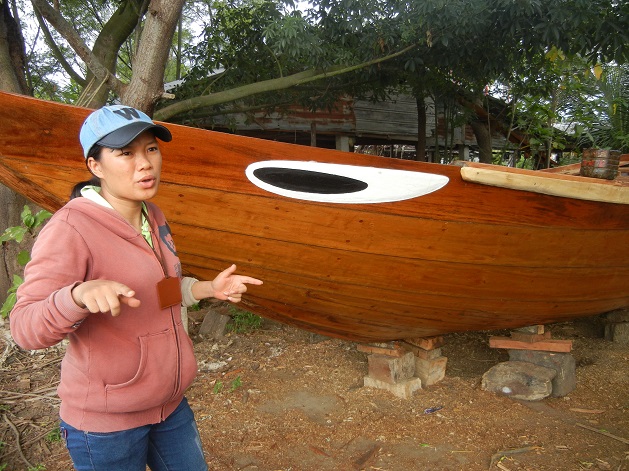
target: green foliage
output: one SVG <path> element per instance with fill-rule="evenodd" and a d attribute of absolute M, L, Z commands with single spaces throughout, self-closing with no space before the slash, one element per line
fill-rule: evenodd
<path fill-rule="evenodd" d="M 240 310 L 230 305 L 230 308 L 232 318 L 229 329 L 235 333 L 248 333 L 261 327 L 263 320 L 261 317 L 247 311 Z"/>
<path fill-rule="evenodd" d="M 56 427 L 56 428 L 52 430 L 46 435 L 45 440 L 50 443 L 52 443 L 61 441 L 61 431 L 59 427 Z"/>
<path fill-rule="evenodd" d="M 36 231 L 52 214 L 45 210 L 41 210 L 34 215 L 29 207 L 25 205 L 21 213 L 21 217 L 22 225 L 7 228 L 0 237 L 0 242 L 4 244 L 8 242 L 13 241 L 18 244 L 22 243 L 26 234 L 30 234 L 34 236 Z M 0 310 L 0 316 L 7 319 L 16 301 L 16 292 L 19 286 L 23 283 L 23 279 L 17 274 L 13 274 L 13 279 L 12 286 L 8 289 L 6 298 Z M 17 261 L 20 266 L 25 266 L 30 260 L 30 252 L 23 250 L 17 254 Z"/>
<path fill-rule="evenodd" d="M 17 299 L 16 292 L 19 286 L 23 283 L 23 279 L 14 273 L 13 278 L 12 286 L 8 289 L 7 293 L 7 297 L 4 302 L 0 310 L 0 316 L 6 319 L 9 315 L 15 304 Z"/>
<path fill-rule="evenodd" d="M 570 82 L 569 92 L 578 93 L 578 80 L 569 79 L 566 70 L 556 70 L 560 59 L 579 57 L 588 64 L 626 64 L 629 60 L 629 43 L 624 32 L 629 30 L 629 2 L 594 0 L 425 0 L 405 3 L 398 0 L 312 0 L 301 12 L 293 0 L 206 0 L 185 3 L 180 33 L 184 54 L 173 44 L 163 44 L 170 49 L 170 61 L 166 66 L 166 81 L 187 74 L 185 83 L 175 93 L 180 101 L 310 70 L 324 71 L 355 65 L 414 45 L 412 49 L 394 60 L 287 90 L 270 92 L 262 86 L 231 102 L 176 117 L 178 121 L 193 125 L 200 118 L 204 126 L 233 124 L 244 113 L 287 110 L 293 104 L 313 110 L 331 107 L 342 95 L 383 100 L 394 89 L 412 90 L 419 99 L 431 95 L 440 103 L 459 90 L 480 99 L 485 86 L 503 82 L 514 91 L 512 97 L 525 118 L 514 118 L 514 128 L 530 131 L 539 145 L 557 144 L 561 136 L 548 125 L 566 117 L 559 103 L 562 99 L 562 83 Z M 39 28 L 29 1 L 16 0 L 15 4 L 26 41 L 28 77 L 36 96 L 61 101 L 75 101 L 85 83 L 85 66 L 69 46 L 51 26 L 50 37 L 57 47 L 53 49 L 42 44 L 46 31 Z M 125 82 L 132 76 L 134 59 L 143 26 L 143 17 L 132 22 L 133 31 L 118 51 L 107 50 L 107 39 L 118 26 L 114 13 L 124 7 L 137 8 L 141 1 L 70 0 L 59 3 L 58 11 L 74 27 L 85 43 L 100 47 L 96 56 L 115 57 L 116 75 Z M 615 132 L 626 98 L 617 99 L 605 114 L 610 120 L 597 122 L 594 114 L 574 113 L 570 126 L 581 124 L 582 136 L 591 142 L 614 142 L 604 146 L 626 147 L 628 134 Z M 593 97 L 603 99 L 601 82 Z M 588 94 L 585 86 L 579 93 Z M 68 74 L 69 66 L 76 74 Z"/>
<path fill-rule="evenodd" d="M 242 381 L 240 376 L 238 376 L 233 380 L 232 380 L 227 391 L 230 393 L 232 393 L 242 386 Z M 218 379 L 214 385 L 213 394 L 217 394 L 221 393 L 224 389 L 224 383 Z"/>
<path fill-rule="evenodd" d="M 242 386 L 241 376 L 237 376 L 231 383 L 229 391 L 232 392 L 233 392 L 237 389 Z"/>
<path fill-rule="evenodd" d="M 579 143 L 581 147 L 593 147 L 618 150 L 629 153 L 629 65 L 622 66 L 618 65 L 607 65 L 600 68 L 600 74 L 592 73 L 589 77 L 593 87 L 588 100 L 583 102 L 580 108 L 581 130 Z"/>

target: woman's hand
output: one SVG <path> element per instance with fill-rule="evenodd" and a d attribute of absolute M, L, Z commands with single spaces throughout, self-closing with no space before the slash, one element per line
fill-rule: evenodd
<path fill-rule="evenodd" d="M 236 303 L 241 301 L 243 295 L 247 290 L 246 284 L 263 285 L 262 281 L 251 277 L 233 274 L 237 268 L 235 264 L 223 271 L 212 281 L 198 281 L 192 285 L 192 293 L 195 299 L 199 300 L 210 297 L 213 297 L 220 300 L 224 300 Z"/>
<path fill-rule="evenodd" d="M 120 312 L 121 303 L 125 304 L 131 307 L 136 307 L 140 306 L 140 300 L 135 298 L 135 292 L 124 284 L 118 282 L 107 280 L 92 280 L 81 283 L 72 289 L 72 297 L 74 301 L 79 307 L 88 309 L 91 313 L 95 313 L 99 312 L 104 313 L 110 312 L 113 317 L 118 316 Z"/>

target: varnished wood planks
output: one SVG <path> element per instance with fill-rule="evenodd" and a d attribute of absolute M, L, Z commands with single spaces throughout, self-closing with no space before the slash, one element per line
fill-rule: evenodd
<path fill-rule="evenodd" d="M 376 341 L 437 335 L 455 331 L 511 328 L 595 314 L 629 305 L 629 257 L 624 249 L 629 241 L 629 205 L 578 200 L 463 181 L 458 167 L 396 160 L 290 145 L 170 125 L 174 142 L 163 144 L 164 164 L 157 203 L 167 215 L 185 272 L 208 279 L 235 261 L 243 272 L 265 280 L 263 287 L 251 287 L 245 302 L 254 312 L 322 334 L 364 341 Z M 88 178 L 76 135 L 87 110 L 2 94 L 4 108 L 0 110 L 0 178 L 53 211 L 65 202 L 74 183 Z M 250 163 L 267 159 L 293 159 L 375 166 L 436 173 L 451 179 L 447 186 L 433 194 L 397 203 L 341 205 L 306 202 L 272 195 L 251 184 L 243 174 Z"/>

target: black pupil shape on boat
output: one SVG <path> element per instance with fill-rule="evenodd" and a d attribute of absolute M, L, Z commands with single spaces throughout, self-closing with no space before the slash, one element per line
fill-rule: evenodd
<path fill-rule="evenodd" d="M 366 182 L 343 176 L 307 170 L 276 167 L 266 167 L 256 169 L 253 173 L 257 178 L 266 183 L 282 189 L 287 190 L 309 193 L 324 194 L 337 194 L 354 193 L 365 189 L 369 186 Z"/>

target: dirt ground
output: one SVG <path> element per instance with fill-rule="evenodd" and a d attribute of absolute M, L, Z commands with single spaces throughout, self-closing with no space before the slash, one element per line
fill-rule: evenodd
<path fill-rule="evenodd" d="M 482 374 L 499 362 L 509 359 L 505 351 L 488 348 L 488 336 L 507 332 L 483 332 L 446 335 L 442 353 L 449 358 L 445 380 L 417 392 L 410 400 L 400 399 L 385 391 L 362 387 L 367 370 L 367 357 L 351 342 L 325 338 L 269 321 L 250 333 L 231 333 L 218 340 L 205 339 L 196 335 L 203 313 L 191 313 L 191 330 L 201 371 L 187 396 L 196 414 L 208 462 L 212 470 L 282 471 L 341 470 L 396 471 L 419 470 L 629 470 L 629 346 L 603 340 L 603 326 L 597 318 L 549 326 L 554 339 L 573 339 L 573 355 L 577 364 L 577 388 L 567 396 L 526 403 L 483 391 L 480 386 Z M 54 396 L 63 347 L 32 353 L 13 348 L 6 340 L 0 340 L 1 361 L 0 408 L 0 440 L 5 444 L 0 452 L 0 470 L 66 471 L 72 469 L 57 428 L 58 399 Z M 433 413 L 426 409 L 443 407 Z"/>

